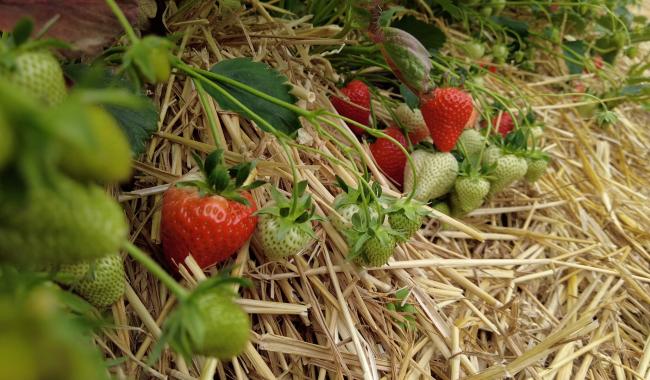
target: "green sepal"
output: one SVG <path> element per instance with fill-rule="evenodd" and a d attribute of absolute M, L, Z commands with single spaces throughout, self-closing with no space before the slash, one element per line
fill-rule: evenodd
<path fill-rule="evenodd" d="M 240 190 L 253 189 L 266 183 L 262 181 L 253 181 L 250 185 L 242 186 L 248 177 L 255 164 L 254 162 L 244 162 L 229 168 L 224 165 L 224 151 L 219 148 L 208 155 L 203 161 L 198 154 L 193 153 L 193 157 L 204 178 L 200 180 L 185 181 L 177 183 L 177 186 L 192 186 L 198 189 L 201 196 L 212 195 L 219 195 L 227 199 L 249 206 L 250 202 L 246 198 L 241 195 Z"/>

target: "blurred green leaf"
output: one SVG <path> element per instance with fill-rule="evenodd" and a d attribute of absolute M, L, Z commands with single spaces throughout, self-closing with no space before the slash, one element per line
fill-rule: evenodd
<path fill-rule="evenodd" d="M 578 74 L 582 72 L 584 68 L 584 64 L 582 63 L 585 58 L 585 54 L 587 49 L 587 45 L 583 41 L 580 40 L 576 41 L 568 41 L 563 44 L 563 53 L 565 58 L 565 62 L 568 68 L 570 74 Z"/>
<path fill-rule="evenodd" d="M 123 77 L 114 75 L 108 68 L 97 65 L 74 64 L 63 67 L 67 77 L 73 80 L 78 87 L 99 89 L 106 88 L 119 88 L 129 90 L 141 100 L 140 106 L 136 108 L 112 104 L 103 106 L 116 120 L 121 128 L 128 138 L 131 146 L 132 152 L 136 155 L 143 153 L 146 147 L 146 143 L 152 134 L 157 130 L 158 112 L 151 99 L 142 94 L 135 91 L 132 83 Z"/>
<path fill-rule="evenodd" d="M 402 84 L 401 83 L 399 87 L 400 93 L 404 99 L 405 103 L 410 107 L 408 108 L 414 109 L 419 108 L 419 99 L 406 85 Z"/>

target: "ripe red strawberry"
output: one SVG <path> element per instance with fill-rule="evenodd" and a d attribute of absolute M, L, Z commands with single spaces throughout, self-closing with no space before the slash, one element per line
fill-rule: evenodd
<path fill-rule="evenodd" d="M 330 100 L 340 115 L 351 119 L 361 124 L 368 126 L 370 117 L 370 93 L 367 85 L 363 82 L 359 80 L 353 80 L 340 90 L 348 99 L 346 100 L 336 96 L 332 96 Z M 351 130 L 357 135 L 364 135 L 364 130 L 352 124 L 348 124 Z"/>
<path fill-rule="evenodd" d="M 456 88 L 437 88 L 434 92 L 424 96 L 421 100 L 421 111 L 435 145 L 437 149 L 443 152 L 448 152 L 452 150 L 464 128 L 472 125 L 477 116 L 476 110 L 474 109 L 471 96 L 460 89 Z"/>
<path fill-rule="evenodd" d="M 181 264 L 190 253 L 202 269 L 226 260 L 245 244 L 252 234 L 257 224 L 257 216 L 252 214 L 257 210 L 252 197 L 247 191 L 238 190 L 246 178 L 251 165 L 241 165 L 228 171 L 222 164 L 222 151 L 217 151 L 206 158 L 205 166 L 201 164 L 202 172 L 207 173 L 205 181 L 194 181 L 173 186 L 164 194 L 162 212 L 161 231 L 164 257 L 173 268 Z"/>
<path fill-rule="evenodd" d="M 501 116 L 500 120 L 498 115 L 492 118 L 492 123 L 494 130 L 500 134 L 505 138 L 507 134 L 511 132 L 514 128 L 514 122 L 510 114 L 506 112 L 501 112 Z M 483 128 L 487 128 L 488 126 L 484 120 L 481 124 Z"/>
<path fill-rule="evenodd" d="M 404 178 L 404 170 L 407 159 L 406 155 L 402 152 L 400 148 L 391 141 L 384 138 L 379 138 L 370 145 L 370 150 L 377 164 L 386 175 L 401 186 Z M 393 126 L 385 129 L 383 132 L 396 140 L 403 146 L 407 145 L 406 139 L 399 128 Z"/>

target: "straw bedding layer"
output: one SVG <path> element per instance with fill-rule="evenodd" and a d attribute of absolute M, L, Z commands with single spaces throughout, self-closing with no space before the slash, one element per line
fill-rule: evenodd
<path fill-rule="evenodd" d="M 399 247 L 389 265 L 359 272 L 345 260 L 346 246 L 341 235 L 326 221 L 315 226 L 319 240 L 298 256 L 286 261 L 269 262 L 253 241 L 235 256 L 236 273 L 253 280 L 253 287 L 240 290 L 242 306 L 252 315 L 254 338 L 243 355 L 229 363 L 199 357 L 188 363 L 168 351 L 151 367 L 146 359 L 175 300 L 164 287 L 136 263 L 126 262 L 129 285 L 125 299 L 112 308 L 117 327 L 97 339 L 108 357 L 124 357 L 128 360 L 115 368 L 124 378 L 195 379 L 230 378 L 270 379 L 275 378 L 496 379 L 511 376 L 517 379 L 641 379 L 650 377 L 650 260 L 649 153 L 648 114 L 629 104 L 617 108 L 619 123 L 604 129 L 577 116 L 575 98 L 556 95 L 568 89 L 571 78 L 556 70 L 562 65 L 552 60 L 543 65 L 545 73 L 530 74 L 505 67 L 485 78 L 485 85 L 506 97 L 528 99 L 539 119 L 546 123 L 545 149 L 553 159 L 547 174 L 532 186 L 521 183 L 509 189 L 459 223 L 443 216 L 431 218 L 417 236 Z M 231 163 L 258 158 L 257 176 L 288 192 L 291 188 L 290 168 L 276 140 L 210 100 L 211 109 L 204 111 L 190 80 L 176 75 L 151 93 L 161 110 L 159 129 L 144 156 L 136 163 L 137 181 L 131 192 L 115 191 L 132 223 L 132 240 L 156 257 L 159 253 L 160 196 L 169 184 L 196 169 L 190 153 L 214 150 L 205 112 L 216 114 L 222 146 L 228 146 L 227 160 Z M 328 99 L 338 78 L 324 54 L 313 54 L 315 45 L 341 46 L 345 41 L 334 39 L 338 26 L 311 27 L 306 19 L 291 21 L 270 18 L 267 6 L 253 0 L 254 9 L 235 17 L 205 19 L 199 14 L 185 20 L 169 20 L 169 29 L 182 34 L 182 59 L 204 69 L 227 58 L 249 57 L 273 66 L 289 78 L 301 107 L 333 109 Z M 291 147 L 301 179 L 307 180 L 320 214 L 331 216 L 335 174 L 352 182 L 351 172 L 316 153 L 323 152 L 343 160 L 350 160 L 331 141 L 323 140 L 306 121 L 297 141 L 308 148 Z M 403 316 L 386 308 L 388 303 L 395 302 L 395 291 L 405 288 L 410 292 L 404 302 L 416 306 L 415 320 L 405 329 Z M 390 195 L 397 192 L 367 157 L 373 175 Z M 184 276 L 188 287 L 205 276 L 190 264 Z M 260 208 L 270 199 L 267 186 L 252 192 Z M 380 119 L 387 116 L 379 104 L 375 104 Z M 465 38 L 457 32 L 447 31 L 450 38 Z M 584 81 L 595 80 L 584 74 Z"/>

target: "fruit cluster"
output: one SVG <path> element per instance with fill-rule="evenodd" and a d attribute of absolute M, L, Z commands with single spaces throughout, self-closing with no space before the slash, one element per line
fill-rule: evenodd
<path fill-rule="evenodd" d="M 119 250 L 128 232 L 128 226 L 120 206 L 106 194 L 101 185 L 125 180 L 130 176 L 131 166 L 129 143 L 112 116 L 99 105 L 82 103 L 79 94 L 68 95 L 62 70 L 56 58 L 46 50 L 29 48 L 29 44 L 11 46 L 4 55 L 0 69 L 0 90 L 3 100 L 0 105 L 0 138 L 4 143 L 0 165 L 0 181 L 4 184 L 0 199 L 0 259 L 22 268 L 47 271 L 52 274 L 55 281 L 68 287 L 99 308 L 109 306 L 123 295 L 125 284 L 124 268 Z"/>
<path fill-rule="evenodd" d="M 404 103 L 398 104 L 391 110 L 392 118 L 381 134 L 369 144 L 370 151 L 377 165 L 388 178 L 416 201 L 432 204 L 437 210 L 446 210 L 456 217 L 461 217 L 478 208 L 487 200 L 520 179 L 533 182 L 539 179 L 547 169 L 549 157 L 537 147 L 543 131 L 527 117 L 518 122 L 511 113 L 502 111 L 481 122 L 479 130 L 478 113 L 470 94 L 457 87 L 439 87 L 420 96 L 419 109 L 412 109 Z M 353 234 L 349 239 L 352 255 L 359 264 L 377 266 L 387 262 L 398 240 L 410 237 L 420 226 L 422 218 L 411 210 L 411 218 L 404 218 L 404 210 L 393 212 L 390 199 L 380 198 L 380 194 L 361 196 L 359 189 L 338 197 L 335 204 L 339 217 L 334 226 L 348 235 L 364 224 L 370 226 L 371 234 L 362 229 L 363 240 Z M 370 128 L 370 88 L 360 80 L 353 80 L 340 91 L 346 98 L 335 95 L 331 100 L 338 113 L 348 119 L 351 130 L 358 136 L 375 135 L 378 130 Z M 404 150 L 408 150 L 413 165 L 407 165 L 408 157 Z M 362 123 L 367 129 L 360 128 L 356 123 Z"/>

